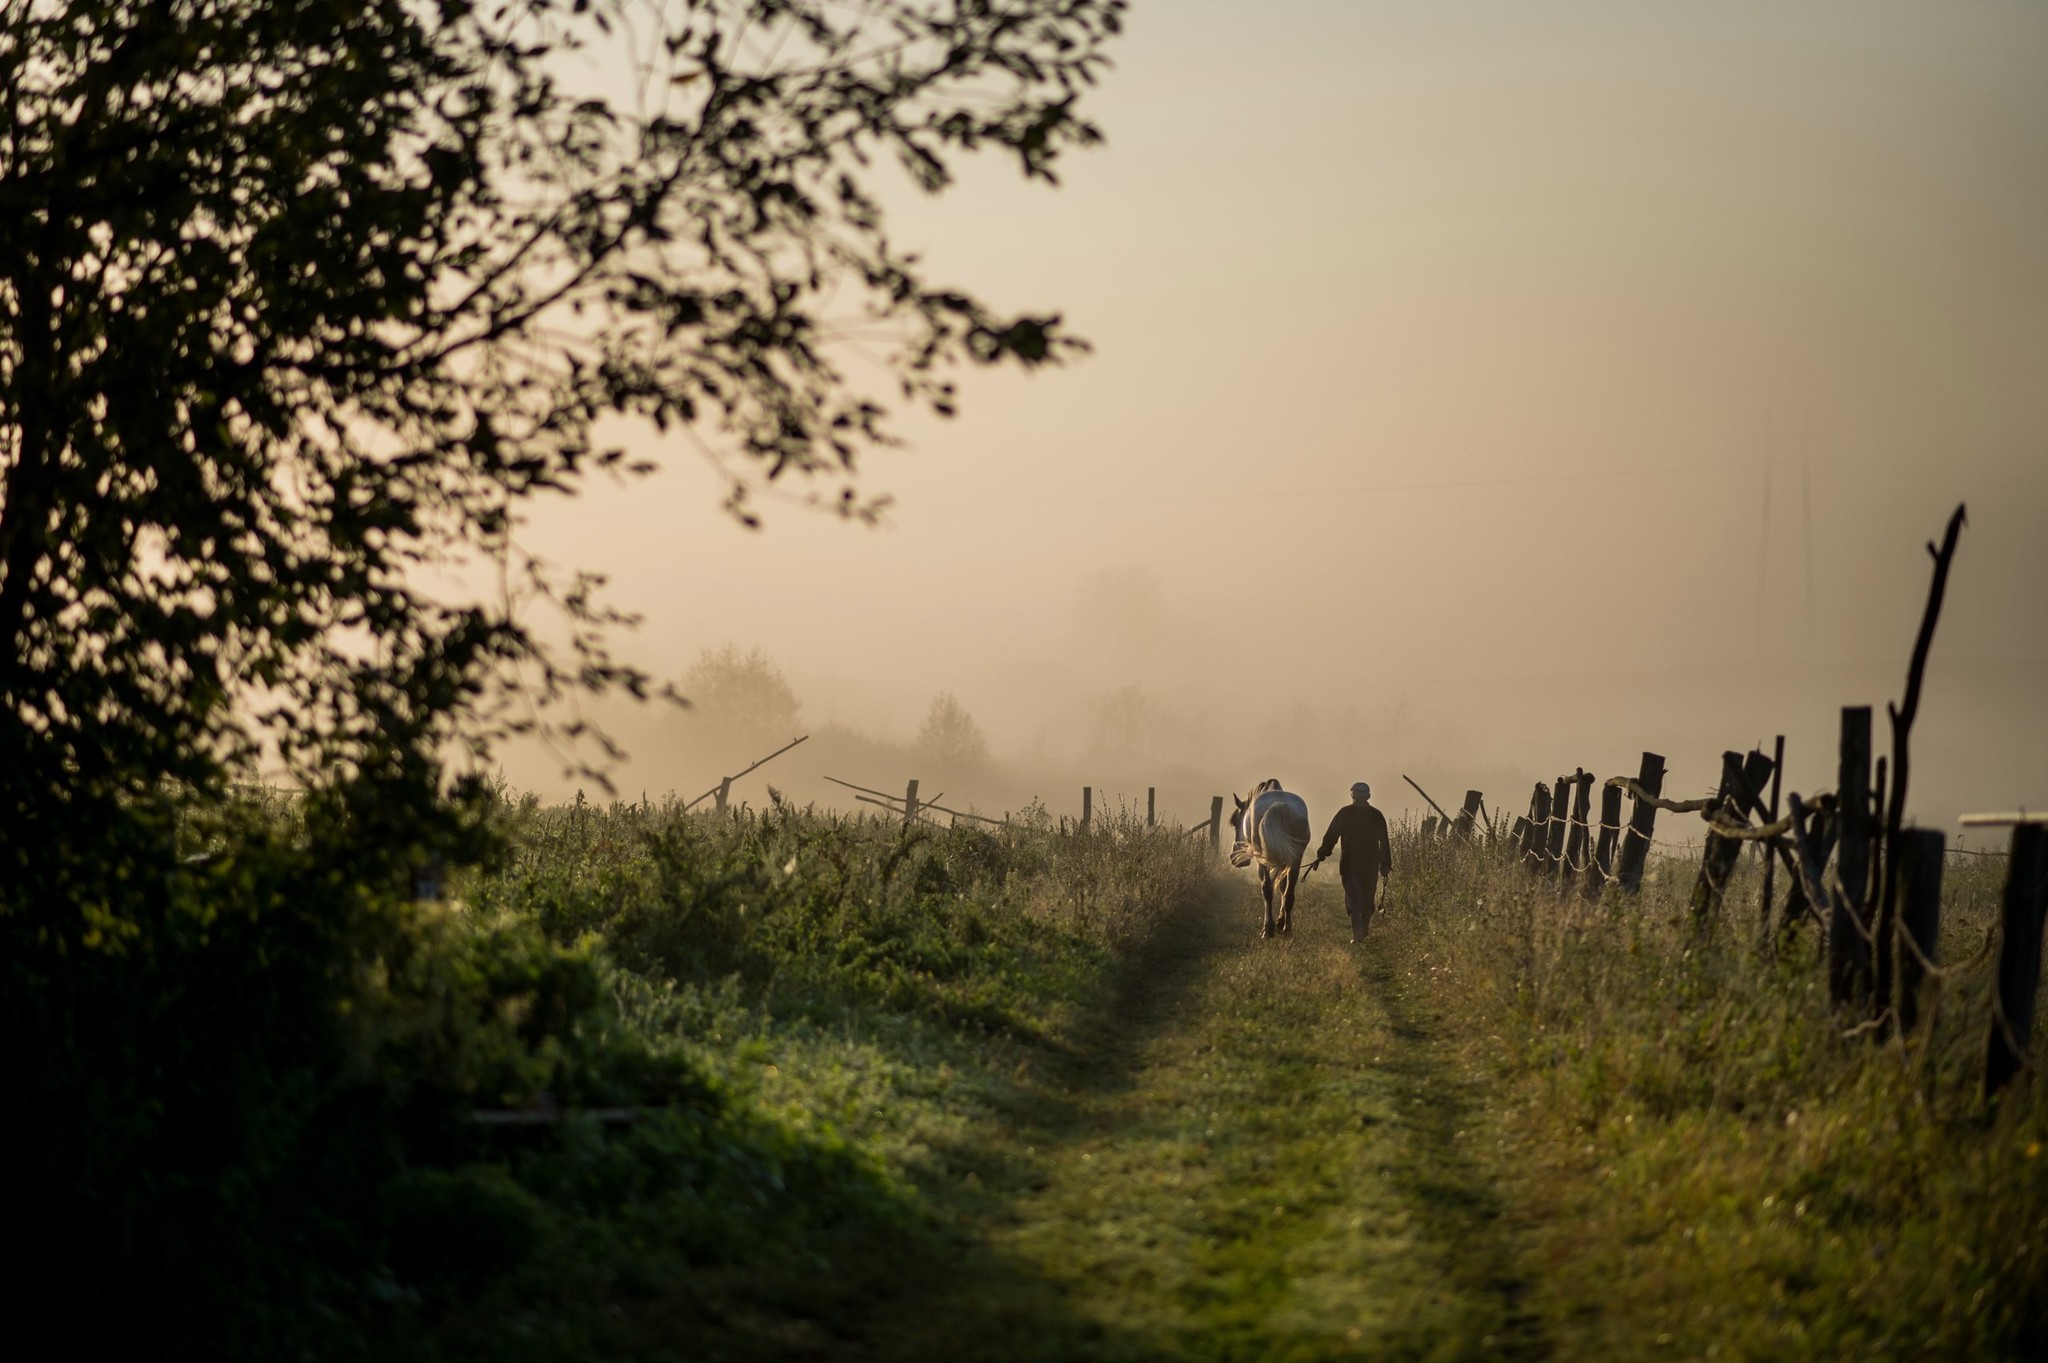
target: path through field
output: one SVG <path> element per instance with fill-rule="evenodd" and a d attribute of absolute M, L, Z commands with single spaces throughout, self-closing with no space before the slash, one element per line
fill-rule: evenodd
<path fill-rule="evenodd" d="M 1233 881 L 1193 907 L 1148 956 L 1095 1033 L 1048 1073 L 1024 1077 L 1008 1129 L 960 1156 L 992 1191 L 981 1223 L 964 1236 L 958 1261 L 908 1289 L 865 1342 L 877 1355 L 895 1358 L 1515 1359 L 1547 1354 L 1533 1318 L 1518 1307 L 1523 1288 L 1470 1121 L 1480 1096 L 1433 1038 L 1419 984 L 1394 963 L 1383 922 L 1366 946 L 1351 947 L 1335 882 L 1316 878 L 1304 893 L 1292 939 L 1258 942 L 1256 899 L 1248 880 Z"/>

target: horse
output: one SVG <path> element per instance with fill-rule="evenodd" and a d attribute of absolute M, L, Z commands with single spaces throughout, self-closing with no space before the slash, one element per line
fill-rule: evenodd
<path fill-rule="evenodd" d="M 1257 865 L 1265 913 L 1261 938 L 1271 938 L 1276 932 L 1275 897 L 1277 891 L 1281 900 L 1277 921 L 1277 933 L 1290 934 L 1296 887 L 1302 875 L 1301 863 L 1312 833 L 1305 802 L 1298 796 L 1282 789 L 1277 779 L 1267 779 L 1243 796 L 1234 796 L 1237 841 L 1230 858 L 1232 866 Z"/>

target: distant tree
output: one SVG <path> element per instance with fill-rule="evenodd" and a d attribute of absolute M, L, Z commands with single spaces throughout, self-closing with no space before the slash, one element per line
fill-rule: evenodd
<path fill-rule="evenodd" d="M 985 734 L 962 703 L 951 693 L 941 693 L 932 702 L 917 738 L 917 749 L 921 755 L 954 772 L 967 773 L 985 767 L 989 759 L 989 750 Z"/>
<path fill-rule="evenodd" d="M 732 512 L 749 523 L 755 481 L 822 475 L 844 514 L 873 513 L 851 480 L 860 453 L 888 442 L 886 403 L 953 410 L 955 363 L 1042 365 L 1075 348 L 1052 316 L 1001 316 L 889 244 L 874 165 L 893 160 L 926 192 L 947 187 L 955 155 L 989 147 L 1048 182 L 1061 152 L 1099 140 L 1076 103 L 1101 70 L 1124 0 L 490 0 L 13 0 L 0 12 L 0 722 L 0 915 L 32 893 L 79 937 L 102 861 L 76 846 L 165 782 L 200 793 L 267 772 L 319 789 L 372 778 L 402 831 L 402 788 L 431 793 L 454 739 L 480 758 L 494 737 L 546 724 L 547 703 L 577 690 L 654 690 L 651 678 L 609 656 L 597 581 L 526 558 L 514 539 L 519 504 L 605 469 L 642 469 L 605 441 L 624 428 L 678 431 L 722 461 Z M 510 589 L 500 601 L 444 602 L 419 586 L 420 564 L 495 565 Z M 538 599 L 567 616 L 567 649 L 550 649 L 520 610 Z M 834 358 L 845 342 L 881 364 L 865 387 Z"/>
<path fill-rule="evenodd" d="M 796 736 L 800 702 L 781 671 L 758 646 L 743 653 L 737 645 L 729 643 L 719 650 L 705 650 L 687 672 L 682 688 L 685 699 L 725 737 L 751 744 L 770 740 L 785 741 Z"/>
<path fill-rule="evenodd" d="M 1099 755 L 1116 759 L 1127 759 L 1148 753 L 1166 722 L 1160 703 L 1140 686 L 1133 682 L 1093 701 L 1093 751 Z"/>

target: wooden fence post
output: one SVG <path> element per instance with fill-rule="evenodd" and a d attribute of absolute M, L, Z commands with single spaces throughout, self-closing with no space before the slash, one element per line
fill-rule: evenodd
<path fill-rule="evenodd" d="M 1628 828 L 1621 842 L 1617 882 L 1623 892 L 1633 894 L 1639 892 L 1655 827 L 1656 807 L 1645 800 L 1636 798 Z M 1637 783 L 1643 793 L 1653 798 L 1660 796 L 1665 771 L 1664 760 L 1661 755 L 1646 751 L 1642 754 Z"/>
<path fill-rule="evenodd" d="M 1224 797 L 1219 795 L 1212 797 L 1210 824 L 1210 847 L 1213 860 L 1221 856 L 1220 846 L 1223 815 Z"/>
<path fill-rule="evenodd" d="M 715 812 L 721 813 L 726 812 L 732 778 L 726 777 L 721 780 L 715 798 Z"/>
<path fill-rule="evenodd" d="M 1761 844 L 1764 870 L 1759 906 L 1759 936 L 1768 948 L 1777 856 L 1771 843 Z M 1763 811 L 1764 823 L 1775 823 L 1779 817 L 1785 736 L 1779 735 L 1775 738 L 1769 802 L 1767 810 Z"/>
<path fill-rule="evenodd" d="M 1831 894 L 1829 917 L 1829 983 L 1831 1000 L 1839 1006 L 1869 995 L 1872 966 L 1871 941 L 1863 918 L 1871 842 L 1870 774 L 1871 710 L 1869 706 L 1851 706 L 1842 709 L 1836 813 L 1838 893 Z"/>
<path fill-rule="evenodd" d="M 1590 838 L 1589 831 L 1591 790 L 1594 778 L 1581 767 L 1572 779 L 1573 793 L 1564 864 L 1561 879 L 1561 889 L 1567 891 L 1586 871 Z"/>
<path fill-rule="evenodd" d="M 920 807 L 918 799 L 919 781 L 914 778 L 908 781 L 905 798 L 905 826 L 916 823 Z M 946 793 L 942 791 L 941 796 Z"/>
<path fill-rule="evenodd" d="M 1440 822 L 1435 814 L 1424 816 L 1420 831 L 1421 837 L 1426 840 L 1434 838 Z"/>
<path fill-rule="evenodd" d="M 1483 793 L 1476 790 L 1466 790 L 1462 809 L 1454 820 L 1452 832 L 1458 838 L 1468 840 L 1473 836 L 1474 827 L 1480 816 L 1480 811 L 1483 801 Z"/>
<path fill-rule="evenodd" d="M 1553 787 L 1550 811 L 1550 822 L 1546 831 L 1547 871 L 1553 875 L 1560 873 L 1564 865 L 1564 855 L 1567 833 L 1569 805 L 1567 791 L 1575 778 L 1560 776 Z"/>
<path fill-rule="evenodd" d="M 1935 961 L 1938 939 L 1941 883 L 1944 869 L 1945 837 L 1939 830 L 1911 830 L 1901 833 L 1893 863 L 1893 874 L 1899 878 L 1894 897 L 1900 911 L 1901 937 L 1897 979 L 1897 1014 L 1902 1035 L 1910 1035 L 1917 1027 L 1919 994 L 1927 966 Z"/>
<path fill-rule="evenodd" d="M 1795 792 L 1790 798 L 1790 809 L 1795 822 L 1793 831 L 1794 859 L 1798 870 L 1788 891 L 1780 925 L 1780 933 L 1790 933 L 1809 915 L 1824 926 L 1825 891 L 1821 903 L 1814 903 L 1809 892 L 1809 883 L 1818 890 L 1823 886 L 1822 874 L 1832 854 L 1838 833 L 1835 796 L 1831 793 L 1823 794 L 1812 808 L 1803 807 Z"/>
<path fill-rule="evenodd" d="M 1722 776 L 1716 796 L 1708 811 L 1711 816 L 1745 822 L 1748 814 L 1763 807 L 1758 792 L 1763 785 L 1771 759 L 1754 750 L 1746 756 L 1732 751 L 1724 752 Z M 1723 837 L 1712 830 L 1711 819 L 1704 843 L 1702 861 L 1690 903 L 1694 927 L 1706 927 L 1718 913 L 1724 898 L 1726 886 L 1742 851 L 1742 840 Z"/>
<path fill-rule="evenodd" d="M 1092 787 L 1084 786 L 1082 793 L 1082 809 L 1079 826 L 1079 832 L 1085 835 L 1090 832 L 1092 823 Z"/>
<path fill-rule="evenodd" d="M 1597 902 L 1613 877 L 1615 855 L 1620 833 L 1620 812 L 1623 793 L 1619 786 L 1602 786 L 1600 824 L 1594 850 L 1592 870 L 1582 887 L 1585 898 Z"/>
<path fill-rule="evenodd" d="M 1525 867 L 1540 875 L 1549 863 L 1547 854 L 1551 800 L 1550 789 L 1539 781 L 1534 788 L 1523 847 Z"/>
<path fill-rule="evenodd" d="M 2043 913 L 2048 907 L 2048 825 L 2020 822 L 2013 830 L 2002 904 L 2002 922 L 1985 1077 L 1985 1096 L 1996 1095 L 2029 1061 L 2027 1057 L 2041 963 Z"/>
<path fill-rule="evenodd" d="M 1147 828 L 1156 828 L 1156 787 L 1147 787 Z"/>

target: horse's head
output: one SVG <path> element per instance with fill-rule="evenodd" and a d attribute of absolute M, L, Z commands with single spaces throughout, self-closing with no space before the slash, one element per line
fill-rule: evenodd
<path fill-rule="evenodd" d="M 1245 828 L 1245 817 L 1250 807 L 1252 795 L 1243 796 L 1233 795 L 1234 809 L 1232 820 L 1232 826 L 1238 833 L 1241 838 L 1244 834 Z M 1251 795 L 1257 794 L 1255 789 Z"/>

